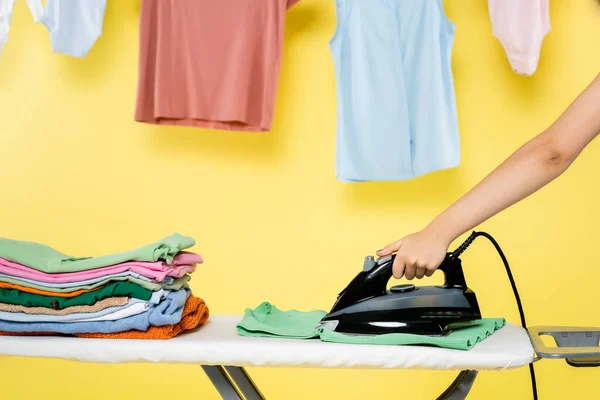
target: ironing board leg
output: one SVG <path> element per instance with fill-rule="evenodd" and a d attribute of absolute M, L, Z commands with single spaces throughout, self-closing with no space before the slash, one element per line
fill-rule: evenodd
<path fill-rule="evenodd" d="M 265 400 L 265 398 L 247 373 L 243 367 L 224 366 L 226 371 L 239 389 L 246 400 Z"/>
<path fill-rule="evenodd" d="M 241 400 L 244 399 L 225 370 L 222 366 L 207 366 L 203 365 L 202 367 L 204 371 L 210 380 L 221 396 L 225 400 Z"/>
<path fill-rule="evenodd" d="M 244 368 L 240 367 L 224 366 L 207 366 L 203 365 L 202 368 L 224 400 L 265 400 L 265 398 L 247 373 Z M 466 370 L 460 372 L 452 383 L 436 400 L 464 400 L 468 395 L 477 375 L 478 371 L 472 370 Z"/>
<path fill-rule="evenodd" d="M 459 374 L 453 382 L 436 400 L 463 400 L 467 397 L 477 375 L 478 371 L 470 370 L 466 370 L 459 373 Z"/>

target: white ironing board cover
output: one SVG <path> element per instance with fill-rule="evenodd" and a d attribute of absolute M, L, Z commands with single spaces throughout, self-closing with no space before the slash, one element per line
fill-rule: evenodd
<path fill-rule="evenodd" d="M 166 363 L 184 363 L 208 365 L 225 365 L 251 367 L 373 368 L 401 368 L 447 370 L 497 370 L 517 368 L 533 362 L 534 351 L 527 333 L 522 327 L 509 323 L 494 334 L 468 351 L 453 350 L 421 346 L 401 346 L 355 345 L 322 342 L 317 339 L 305 340 L 243 337 L 238 334 L 235 328 L 241 316 L 212 316 L 207 324 L 194 332 L 181 335 L 169 340 L 136 340 L 90 339 L 59 337 L 26 337 L 8 336 L 0 337 L 0 355 L 9 356 L 46 357 L 88 362 L 105 363 L 145 362 Z"/>

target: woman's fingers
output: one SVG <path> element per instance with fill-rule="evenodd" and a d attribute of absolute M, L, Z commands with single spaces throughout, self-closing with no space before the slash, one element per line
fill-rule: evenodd
<path fill-rule="evenodd" d="M 402 259 L 398 257 L 396 257 L 394 261 L 393 268 L 393 274 L 394 278 L 399 279 L 403 277 L 405 271 L 405 267 L 404 263 Z"/>
<path fill-rule="evenodd" d="M 427 271 L 427 269 L 423 267 L 418 267 L 416 270 L 416 272 L 415 277 L 418 279 L 422 279 L 425 275 Z"/>
<path fill-rule="evenodd" d="M 408 281 L 414 279 L 416 271 L 417 266 L 415 262 L 411 260 L 405 261 L 405 266 L 404 275 Z"/>
<path fill-rule="evenodd" d="M 415 267 L 413 266 L 406 266 L 405 269 L 404 275 L 408 281 L 414 279 L 415 275 Z"/>
<path fill-rule="evenodd" d="M 402 245 L 403 238 L 387 245 L 382 250 L 378 250 L 376 254 L 381 257 L 386 256 L 393 253 L 398 251 Z"/>

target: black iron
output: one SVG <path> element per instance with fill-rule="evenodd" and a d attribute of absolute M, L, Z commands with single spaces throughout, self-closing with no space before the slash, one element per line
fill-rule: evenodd
<path fill-rule="evenodd" d="M 481 314 L 475 293 L 467 285 L 463 273 L 461 261 L 456 252 L 449 253 L 438 269 L 445 274 L 445 282 L 441 286 L 429 286 L 399 285 L 387 290 L 387 284 L 391 277 L 395 254 L 377 259 L 370 256 L 365 259 L 364 270 L 358 274 L 340 294 L 330 312 L 321 321 L 318 327 L 326 327 L 335 331 L 350 334 L 366 334 L 409 333 L 429 335 L 443 335 L 449 333 L 451 325 L 481 319 Z"/>

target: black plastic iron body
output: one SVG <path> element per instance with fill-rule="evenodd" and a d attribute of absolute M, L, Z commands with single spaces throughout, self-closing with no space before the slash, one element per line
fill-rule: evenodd
<path fill-rule="evenodd" d="M 338 332 L 358 334 L 411 333 L 415 334 L 438 335 L 449 333 L 449 325 L 481 319 L 481 314 L 475 293 L 466 284 L 460 258 L 448 255 L 438 269 L 444 273 L 445 281 L 441 286 L 429 286 L 399 285 L 387 290 L 387 285 L 392 276 L 392 268 L 395 256 L 378 259 L 370 269 L 360 272 L 340 294 L 330 312 L 322 319 L 322 323 L 330 321 L 326 325 Z"/>

